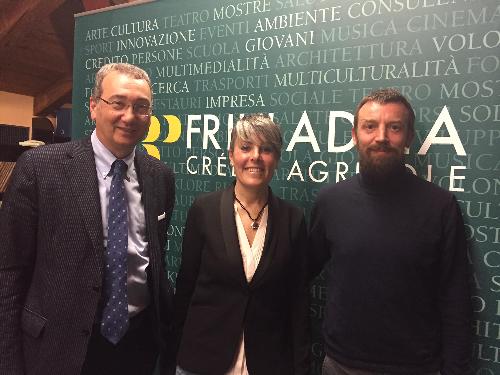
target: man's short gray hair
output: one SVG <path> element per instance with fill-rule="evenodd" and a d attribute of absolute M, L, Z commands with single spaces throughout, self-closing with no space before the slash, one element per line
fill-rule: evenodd
<path fill-rule="evenodd" d="M 101 67 L 96 74 L 94 86 L 92 96 L 95 99 L 101 97 L 102 93 L 102 83 L 104 78 L 110 73 L 115 71 L 133 78 L 146 81 L 152 92 L 152 84 L 150 79 L 147 73 L 142 69 L 134 65 L 126 63 L 110 63 Z"/>

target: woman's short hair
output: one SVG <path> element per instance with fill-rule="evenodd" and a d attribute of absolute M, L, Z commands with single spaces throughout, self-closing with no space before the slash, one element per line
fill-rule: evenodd
<path fill-rule="evenodd" d="M 124 74 L 135 79 L 143 80 L 147 82 L 152 91 L 152 84 L 150 79 L 147 73 L 142 69 L 134 65 L 126 63 L 110 63 L 105 65 L 100 68 L 96 75 L 92 95 L 93 99 L 101 97 L 102 93 L 102 83 L 104 78 L 110 73 L 114 71 Z"/>
<path fill-rule="evenodd" d="M 268 144 L 269 142 L 278 160 L 281 156 L 281 151 L 283 142 L 280 128 L 277 122 L 273 121 L 268 114 L 262 113 L 256 113 L 252 114 L 247 114 L 238 120 L 232 130 L 231 136 L 230 147 L 231 152 L 233 152 L 237 137 L 244 141 L 251 141 L 257 139 Z"/>

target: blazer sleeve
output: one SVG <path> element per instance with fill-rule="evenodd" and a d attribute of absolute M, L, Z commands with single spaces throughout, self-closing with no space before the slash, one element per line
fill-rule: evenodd
<path fill-rule="evenodd" d="M 30 281 L 36 253 L 37 223 L 38 219 L 37 184 L 33 164 L 30 160 L 31 153 L 27 152 L 22 155 L 17 162 L 3 201 L 0 211 L 0 347 L 0 373 L 4 375 L 19 375 L 24 373 L 21 318 L 25 298 Z"/>
<path fill-rule="evenodd" d="M 308 274 L 307 247 L 306 243 L 307 239 L 305 219 L 301 212 L 300 225 L 295 233 L 296 237 L 292 240 L 294 257 L 291 283 L 293 290 L 291 305 L 291 325 L 290 329 L 292 333 L 294 365 L 294 375 L 305 375 L 309 373 L 310 359 L 310 334 L 309 311 L 309 291 Z"/>
<path fill-rule="evenodd" d="M 174 327 L 176 343 L 176 350 L 178 350 L 182 336 L 183 329 L 191 299 L 195 288 L 200 268 L 203 243 L 203 237 L 200 224 L 202 211 L 196 199 L 188 211 L 185 227 L 182 245 L 182 251 L 181 264 L 176 281 L 176 290 L 174 300 Z"/>

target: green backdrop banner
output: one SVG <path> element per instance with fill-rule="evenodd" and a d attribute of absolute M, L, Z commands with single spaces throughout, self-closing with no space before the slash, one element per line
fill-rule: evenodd
<path fill-rule="evenodd" d="M 391 0 L 341 1 L 327 0 L 183 1 L 165 0 L 76 17 L 73 102 L 74 137 L 89 135 L 94 127 L 89 118 L 88 103 L 95 72 L 107 62 L 126 62 L 139 65 L 149 73 L 153 81 L 154 115 L 149 133 L 143 143 L 144 150 L 168 164 L 176 173 L 176 203 L 170 229 L 167 255 L 168 277 L 174 284 L 180 261 L 181 244 L 187 210 L 196 195 L 225 187 L 233 179 L 228 158 L 228 134 L 235 121 L 243 113 L 270 112 L 281 125 L 285 142 L 282 158 L 271 185 L 277 195 L 303 208 L 307 216 L 320 187 L 353 176 L 357 171 L 357 160 L 350 133 L 356 103 L 374 88 L 395 87 L 408 97 L 416 111 L 416 138 L 407 157 L 407 166 L 414 173 L 455 193 L 463 210 L 469 243 L 469 258 L 473 271 L 474 341 L 473 354 L 475 375 L 500 374 L 500 100 L 500 6 L 497 0 Z M 310 311 L 314 332 L 314 374 L 320 374 L 320 360 L 324 354 L 321 342 L 320 325 L 327 291 L 321 275 L 311 289 L 312 302 Z"/>

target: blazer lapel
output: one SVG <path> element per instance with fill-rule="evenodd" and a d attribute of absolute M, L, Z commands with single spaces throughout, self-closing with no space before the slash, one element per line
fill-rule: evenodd
<path fill-rule="evenodd" d="M 220 206 L 220 212 L 222 231 L 227 256 L 230 264 L 234 265 L 234 269 L 236 270 L 238 281 L 243 285 L 247 285 L 238 237 L 236 224 L 234 214 L 234 185 L 232 185 L 222 191 Z"/>
<path fill-rule="evenodd" d="M 75 143 L 74 149 L 67 154 L 68 158 L 63 162 L 64 168 L 69 184 L 69 188 L 81 215 L 86 229 L 91 239 L 94 256 L 97 263 L 96 267 L 101 273 L 101 260 L 104 249 L 103 240 L 101 209 L 95 160 L 90 138 L 85 138 L 84 140 Z"/>
<path fill-rule="evenodd" d="M 257 286 L 263 279 L 267 270 L 270 268 L 278 243 L 280 218 L 279 216 L 278 207 L 279 203 L 277 198 L 272 193 L 271 189 L 269 187 L 268 220 L 264 245 L 262 255 L 259 263 L 254 275 L 250 283 L 251 288 Z"/>

